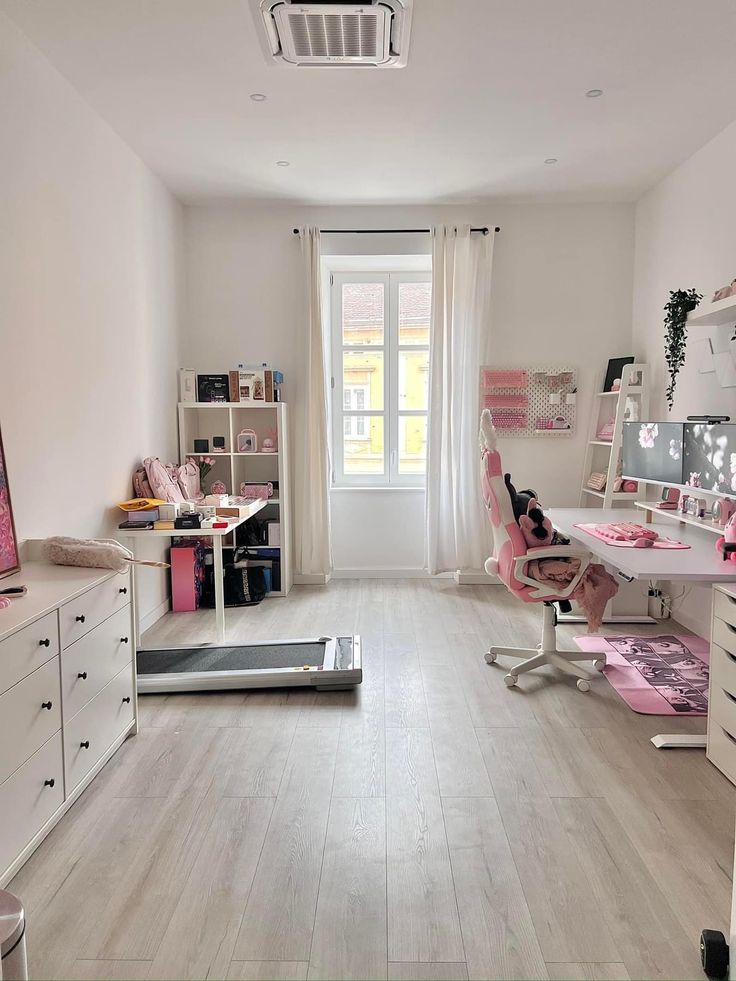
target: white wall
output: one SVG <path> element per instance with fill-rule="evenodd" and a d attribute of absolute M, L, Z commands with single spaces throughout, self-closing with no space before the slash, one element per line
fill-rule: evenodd
<path fill-rule="evenodd" d="M 636 208 L 633 331 L 636 349 L 653 367 L 652 418 L 667 418 L 664 394 L 668 378 L 663 353 L 663 308 L 670 290 L 696 287 L 708 302 L 716 288 L 730 282 L 736 275 L 736 198 L 733 192 L 733 176 L 736 165 L 736 126 L 735 122 L 690 158 L 641 199 Z M 699 375 L 694 358 L 689 358 L 679 376 L 671 419 L 680 421 L 688 415 L 707 412 L 724 413 L 736 418 L 736 389 L 720 389 L 713 374 Z M 688 626 L 708 637 L 710 601 L 709 591 L 703 587 L 693 587 L 686 598 L 676 606 L 676 616 Z"/>
<path fill-rule="evenodd" d="M 222 370 L 239 362 L 269 361 L 286 373 L 286 398 L 300 411 L 295 379 L 300 363 L 302 324 L 300 249 L 291 228 L 309 222 L 325 228 L 374 227 L 427 227 L 431 221 L 471 221 L 475 224 L 502 225 L 494 255 L 493 340 L 498 364 L 575 364 L 580 370 L 579 432 L 571 439 L 505 440 L 503 461 L 521 484 L 535 486 L 547 506 L 578 504 L 588 414 L 597 377 L 609 357 L 630 353 L 633 208 L 627 205 L 481 205 L 455 208 L 441 207 L 314 208 L 227 202 L 185 208 L 185 290 L 183 355 L 186 366 L 203 371 Z M 332 514 L 336 568 L 420 568 L 423 564 L 423 497 L 420 492 L 374 491 L 351 495 L 342 491 L 332 494 Z M 415 236 L 325 237 L 323 251 L 400 254 L 429 250 L 428 238 Z"/>
<path fill-rule="evenodd" d="M 0 13 L 0 133 L 0 295 L 2 299 L 0 358 L 0 416 L 18 536 L 22 539 L 61 534 L 96 536 L 109 534 L 120 519 L 112 504 L 131 495 L 130 478 L 133 466 L 146 454 L 172 456 L 176 446 L 176 369 L 178 362 L 177 288 L 181 209 L 166 189 L 30 43 Z M 141 579 L 141 612 L 144 617 L 165 599 L 166 575 L 146 570 Z"/>

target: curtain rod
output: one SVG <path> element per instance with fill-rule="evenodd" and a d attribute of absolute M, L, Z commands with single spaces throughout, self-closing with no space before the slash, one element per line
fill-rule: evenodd
<path fill-rule="evenodd" d="M 430 228 L 412 228 L 410 229 L 320 229 L 322 234 L 429 234 Z M 488 236 L 490 230 L 487 226 L 470 228 L 472 233 L 481 233 Z M 294 227 L 293 234 L 298 235 L 300 230 Z M 493 230 L 497 233 L 501 231 L 500 227 L 496 226 Z"/>

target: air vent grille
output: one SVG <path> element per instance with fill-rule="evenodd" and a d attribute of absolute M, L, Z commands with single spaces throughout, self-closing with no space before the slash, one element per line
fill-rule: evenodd
<path fill-rule="evenodd" d="M 288 16 L 294 51 L 299 59 L 326 58 L 352 59 L 367 58 L 374 60 L 380 58 L 382 52 L 378 46 L 377 16 L 363 13 L 349 14 L 325 14 L 290 12 Z"/>

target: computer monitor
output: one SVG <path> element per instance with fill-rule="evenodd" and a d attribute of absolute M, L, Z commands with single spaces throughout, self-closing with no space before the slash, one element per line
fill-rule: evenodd
<path fill-rule="evenodd" d="M 622 473 L 626 477 L 670 484 L 683 484 L 683 459 L 684 423 L 664 422 L 624 422 L 623 427 L 623 452 Z"/>
<path fill-rule="evenodd" d="M 689 423 L 684 426 L 683 484 L 730 496 L 736 492 L 736 424 L 722 423 L 713 424 L 699 423 Z"/>

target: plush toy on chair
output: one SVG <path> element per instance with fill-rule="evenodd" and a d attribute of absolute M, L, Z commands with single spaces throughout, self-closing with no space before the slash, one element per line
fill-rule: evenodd
<path fill-rule="evenodd" d="M 498 576 L 510 592 L 522 602 L 543 604 L 543 618 L 541 642 L 536 649 L 528 649 L 492 646 L 485 656 L 488 663 L 494 663 L 499 655 L 509 656 L 522 662 L 513 666 L 503 680 L 509 688 L 515 686 L 519 675 L 547 663 L 576 678 L 579 691 L 589 691 L 590 685 L 589 676 L 575 662 L 592 659 L 590 653 L 558 650 L 556 642 L 556 616 L 555 603 L 568 600 L 577 587 L 591 560 L 591 552 L 568 544 L 549 544 L 557 538 L 551 524 L 538 507 L 535 492 L 516 492 L 508 474 L 504 476 L 497 447 L 497 437 L 490 412 L 484 409 L 481 420 L 480 438 L 481 458 L 481 480 L 484 499 L 493 531 L 494 555 L 485 562 L 487 574 Z M 532 578 L 526 570 L 530 559 L 552 558 L 562 559 L 573 558 L 579 560 L 579 570 L 568 584 L 543 583 Z M 605 659 L 598 657 L 594 664 L 600 671 L 605 665 Z"/>

